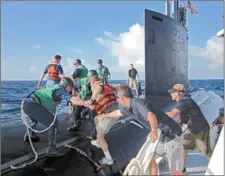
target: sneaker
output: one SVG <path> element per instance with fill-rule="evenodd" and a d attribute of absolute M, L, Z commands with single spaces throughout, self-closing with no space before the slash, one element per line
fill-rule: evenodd
<path fill-rule="evenodd" d="M 61 157 L 65 155 L 65 153 L 60 151 L 56 149 L 48 149 L 46 153 L 46 157 Z"/>
<path fill-rule="evenodd" d="M 31 136 L 31 140 L 32 142 L 36 142 L 40 141 L 40 137 L 38 136 Z M 29 144 L 29 138 L 26 134 L 24 137 L 24 142 L 28 142 Z"/>
<path fill-rule="evenodd" d="M 91 140 L 91 143 L 92 145 L 98 147 L 96 148 L 100 148 L 99 144 L 97 140 Z"/>
<path fill-rule="evenodd" d="M 113 160 L 110 160 L 105 157 L 103 157 L 100 161 L 99 159 L 99 164 L 102 165 L 112 165 L 114 163 Z"/>
<path fill-rule="evenodd" d="M 182 172 L 185 173 L 186 173 L 186 168 L 185 166 Z"/>

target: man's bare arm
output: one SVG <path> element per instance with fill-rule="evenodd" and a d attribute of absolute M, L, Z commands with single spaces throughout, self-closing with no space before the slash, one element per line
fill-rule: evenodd
<path fill-rule="evenodd" d="M 149 112 L 147 116 L 147 118 L 149 122 L 151 129 L 151 131 L 149 135 L 148 134 L 148 138 L 150 137 L 154 143 L 157 139 L 158 140 L 157 124 L 157 119 L 155 114 L 151 112 Z"/>
<path fill-rule="evenodd" d="M 38 85 L 37 86 L 39 90 L 41 88 L 41 84 L 43 79 L 45 75 L 45 73 L 42 73 L 39 79 Z"/>
<path fill-rule="evenodd" d="M 102 89 L 102 87 L 101 86 L 97 86 L 94 90 L 92 94 L 91 100 L 96 100 L 100 93 L 101 93 Z"/>
<path fill-rule="evenodd" d="M 39 79 L 39 82 L 37 83 L 41 83 L 45 75 L 45 73 L 42 73 Z"/>
<path fill-rule="evenodd" d="M 172 111 L 166 113 L 169 117 L 173 118 L 180 114 L 181 112 L 181 111 L 177 109 L 173 109 Z"/>
<path fill-rule="evenodd" d="M 149 122 L 151 129 L 151 131 L 157 131 L 157 119 L 155 114 L 151 112 L 149 112 L 147 118 Z"/>
<path fill-rule="evenodd" d="M 114 118 L 123 117 L 124 116 L 119 109 L 118 110 L 114 110 L 114 111 L 110 113 L 104 114 L 102 115 L 105 116 L 107 118 Z"/>
<path fill-rule="evenodd" d="M 139 74 L 137 73 L 136 77 L 136 81 L 139 82 Z"/>
<path fill-rule="evenodd" d="M 102 91 L 102 87 L 101 86 L 97 86 L 94 90 L 92 94 L 92 95 L 91 99 L 86 101 L 82 101 L 80 105 L 87 107 L 90 107 L 88 106 L 92 105 L 93 101 L 95 101 L 101 92 Z"/>
<path fill-rule="evenodd" d="M 97 117 L 97 121 L 98 123 L 102 121 L 104 121 L 104 119 L 109 118 L 116 118 L 123 117 L 124 116 L 119 109 L 118 110 L 114 110 L 113 112 L 105 114 L 98 115 Z"/>
<path fill-rule="evenodd" d="M 59 74 L 59 76 L 61 79 L 65 77 L 65 75 L 63 74 Z"/>

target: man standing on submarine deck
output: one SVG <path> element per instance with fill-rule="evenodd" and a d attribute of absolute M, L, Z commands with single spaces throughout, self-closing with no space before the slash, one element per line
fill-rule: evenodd
<path fill-rule="evenodd" d="M 180 126 L 173 120 L 166 115 L 165 113 L 155 109 L 148 102 L 143 99 L 133 98 L 132 92 L 129 86 L 123 85 L 119 85 L 117 89 L 117 94 L 119 98 L 122 105 L 119 109 L 107 114 L 103 114 L 97 117 L 98 122 L 100 122 L 108 119 L 121 117 L 127 115 L 137 120 L 147 128 L 152 129 L 149 135 L 155 143 L 158 138 L 157 128 L 161 129 L 161 134 L 158 145 L 157 144 L 156 152 L 151 161 L 150 166 L 151 175 L 157 175 L 158 173 L 157 165 L 156 160 L 156 155 L 161 156 L 166 155 L 169 163 L 170 171 L 172 175 L 183 175 L 182 171 L 183 169 L 183 149 L 182 130 Z"/>
<path fill-rule="evenodd" d="M 42 80 L 43 80 L 46 74 L 48 74 L 48 79 L 46 85 L 47 86 L 56 85 L 54 84 L 59 84 L 60 80 L 64 77 L 65 77 L 63 69 L 61 65 L 60 66 L 61 56 L 59 55 L 55 55 L 53 59 L 50 64 L 47 65 L 44 71 L 41 75 L 39 79 L 38 85 L 38 89 L 42 88 L 41 87 Z"/>
<path fill-rule="evenodd" d="M 185 162 L 187 157 L 188 151 L 189 150 L 194 150 L 196 147 L 196 143 L 202 153 L 207 156 L 208 159 L 210 159 L 212 152 L 210 145 L 210 138 L 209 134 L 210 128 L 208 123 L 200 109 L 198 105 L 192 100 L 190 95 L 185 91 L 185 89 L 184 85 L 180 84 L 175 84 L 172 89 L 168 90 L 169 94 L 170 93 L 173 100 L 177 101 L 177 107 L 171 111 L 167 113 L 168 116 L 172 118 L 177 117 L 175 116 L 180 115 L 180 121 L 179 123 L 183 124 L 187 124 L 187 128 L 184 132 L 184 152 L 183 156 L 184 160 L 184 165 L 185 167 Z M 186 172 L 186 168 L 184 167 L 183 171 L 184 173 Z"/>
<path fill-rule="evenodd" d="M 138 89 L 139 87 L 138 88 L 139 78 L 138 71 L 134 68 L 133 64 L 130 64 L 130 68 L 131 67 L 128 71 L 128 84 L 131 89 L 132 89 L 134 88 L 136 92 L 137 97 L 139 97 Z"/>

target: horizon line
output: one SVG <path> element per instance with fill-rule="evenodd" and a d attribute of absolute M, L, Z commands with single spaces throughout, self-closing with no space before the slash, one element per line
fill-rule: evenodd
<path fill-rule="evenodd" d="M 191 79 L 187 79 L 190 80 L 224 80 L 224 78 L 189 78 Z M 31 80 L 25 79 L 26 80 L 20 79 L 22 80 L 17 79 L 19 80 L 15 80 L 11 79 L 13 80 L 0 80 L 3 81 L 38 81 L 40 80 L 29 79 Z M 110 81 L 124 81 L 125 80 L 126 82 L 126 79 L 114 79 Z M 142 80 L 142 79 L 139 81 L 145 81 L 145 79 Z M 44 80 L 42 81 L 46 81 L 48 80 Z"/>

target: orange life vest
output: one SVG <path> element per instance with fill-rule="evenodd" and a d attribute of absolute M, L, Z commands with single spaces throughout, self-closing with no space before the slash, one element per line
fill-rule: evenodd
<path fill-rule="evenodd" d="M 55 63 L 52 63 L 48 65 L 48 78 L 58 80 L 60 80 L 59 74 L 57 70 L 57 69 L 59 65 Z"/>
<path fill-rule="evenodd" d="M 102 81 L 98 81 L 94 84 L 97 85 L 101 85 L 103 89 L 103 92 L 102 92 L 100 97 L 98 98 L 97 99 L 94 106 L 94 110 L 98 113 L 96 114 L 101 114 L 109 107 L 114 104 L 118 104 L 117 101 L 117 100 L 112 88 L 108 85 L 103 85 Z"/>

